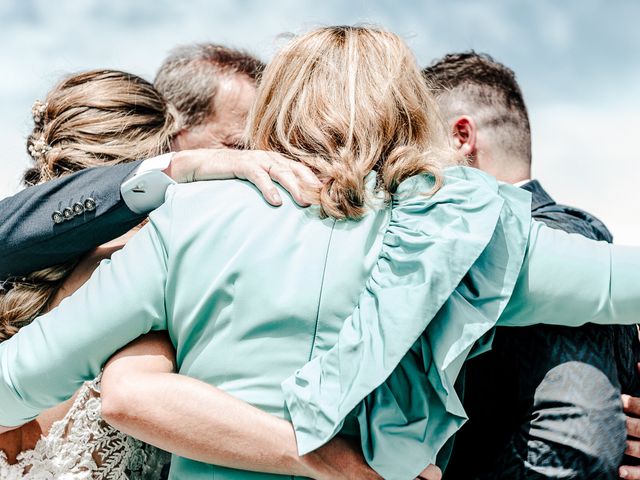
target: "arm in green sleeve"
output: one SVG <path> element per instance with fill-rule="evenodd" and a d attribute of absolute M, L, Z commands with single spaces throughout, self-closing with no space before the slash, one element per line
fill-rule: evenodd
<path fill-rule="evenodd" d="M 527 253 L 512 297 L 499 322 L 502 326 L 522 326 L 540 323 L 573 326 L 579 326 L 585 323 L 612 324 L 632 324 L 640 321 L 640 248 L 611 245 L 604 242 L 596 242 L 575 234 L 553 229 L 534 221 L 532 225 Z"/>
<path fill-rule="evenodd" d="M 46 409 L 68 399 L 84 381 L 95 378 L 108 358 L 120 348 L 148 331 L 167 328 L 164 297 L 167 272 L 165 243 L 158 228 L 164 221 L 169 221 L 164 207 L 154 214 L 155 219 L 134 236 L 124 249 L 114 254 L 111 260 L 104 260 L 87 283 L 58 307 L 20 330 L 14 337 L 0 344 L 0 425 L 9 427 L 24 424 Z"/>

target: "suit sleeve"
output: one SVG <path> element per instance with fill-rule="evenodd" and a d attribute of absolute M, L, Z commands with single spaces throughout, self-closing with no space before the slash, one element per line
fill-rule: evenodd
<path fill-rule="evenodd" d="M 71 396 L 83 382 L 96 377 L 104 364 L 116 351 L 141 335 L 153 330 L 166 329 L 165 290 L 167 271 L 166 233 L 169 229 L 168 207 L 163 207 L 152 214 L 152 221 L 137 233 L 123 249 L 113 255 L 112 259 L 103 261 L 87 283 L 53 310 L 22 329 L 10 339 L 0 344 L 0 425 L 11 427 L 26 423 L 48 408 L 58 404 Z"/>
<path fill-rule="evenodd" d="M 640 317 L 640 248 L 619 246 L 587 239 L 582 236 L 550 228 L 542 223 L 533 221 L 527 252 L 514 292 L 498 324 L 508 326 L 521 326 L 541 323 L 571 326 L 579 326 L 586 323 L 609 324 L 635 324 Z"/>
<path fill-rule="evenodd" d="M 141 161 L 120 165 L 88 169 L 26 189 L 13 196 L 0 201 L 0 279 L 8 277 L 21 275 L 70 260 L 126 232 L 139 223 L 145 216 L 131 212 L 121 197 L 120 188 L 124 180 L 137 168 Z M 96 208 L 90 208 L 57 225 L 51 217 L 55 211 L 61 212 L 67 207 L 72 208 L 77 202 L 84 205 L 87 200 L 93 201 Z"/>

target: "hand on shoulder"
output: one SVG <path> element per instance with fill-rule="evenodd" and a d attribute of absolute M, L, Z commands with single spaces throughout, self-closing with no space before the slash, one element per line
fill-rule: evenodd
<path fill-rule="evenodd" d="M 308 206 L 312 203 L 321 184 L 311 169 L 299 162 L 287 158 L 275 152 L 255 150 L 213 149 L 182 150 L 175 154 L 165 173 L 179 183 L 198 181 L 228 179 L 236 178 L 248 180 L 256 186 L 271 205 L 278 206 L 282 204 L 282 199 L 276 187 L 274 181 L 278 183 L 289 192 L 295 201 L 302 206 Z"/>

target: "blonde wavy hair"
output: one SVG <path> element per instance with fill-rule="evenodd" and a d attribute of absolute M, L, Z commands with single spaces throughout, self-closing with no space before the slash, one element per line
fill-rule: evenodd
<path fill-rule="evenodd" d="M 449 144 L 448 136 L 434 99 L 409 48 L 397 35 L 378 28 L 346 26 L 334 26 L 315 30 L 294 39 L 275 56 L 264 72 L 248 125 L 248 142 L 252 148 L 275 151 L 302 162 L 314 170 L 324 185 L 317 195 L 322 215 L 340 219 L 357 219 L 364 214 L 367 203 L 365 177 L 373 170 L 377 171 L 378 187 L 389 199 L 402 181 L 413 175 L 425 173 L 435 176 L 437 190 L 441 183 L 440 167 L 458 162 L 459 156 Z"/>
<path fill-rule="evenodd" d="M 135 75 L 115 70 L 93 70 L 70 76 L 62 81 L 50 91 L 44 101 L 37 101 L 32 108 L 34 128 L 27 140 L 27 150 L 33 159 L 33 166 L 26 171 L 23 181 L 28 187 L 90 167 L 123 163 L 154 156 L 169 151 L 171 141 L 178 129 L 172 109 L 152 84 Z M 48 308 L 51 300 L 77 263 L 78 259 L 73 259 L 64 264 L 44 269 L 19 278 L 9 279 L 0 287 L 0 341 L 6 340 Z"/>

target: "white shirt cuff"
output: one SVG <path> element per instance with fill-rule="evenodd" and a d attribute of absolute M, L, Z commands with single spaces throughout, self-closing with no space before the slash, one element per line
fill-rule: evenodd
<path fill-rule="evenodd" d="M 134 175 L 140 175 L 148 171 L 154 170 L 158 170 L 162 171 L 166 169 L 170 164 L 175 152 L 171 152 L 164 154 L 144 160 L 138 167 L 134 173 Z"/>
<path fill-rule="evenodd" d="M 137 214 L 145 214 L 157 208 L 164 203 L 165 195 L 168 186 L 177 183 L 163 172 L 169 165 L 175 153 L 171 152 L 145 160 L 139 166 L 132 177 L 125 181 L 121 186 L 121 194 L 124 201 L 131 211 Z"/>

